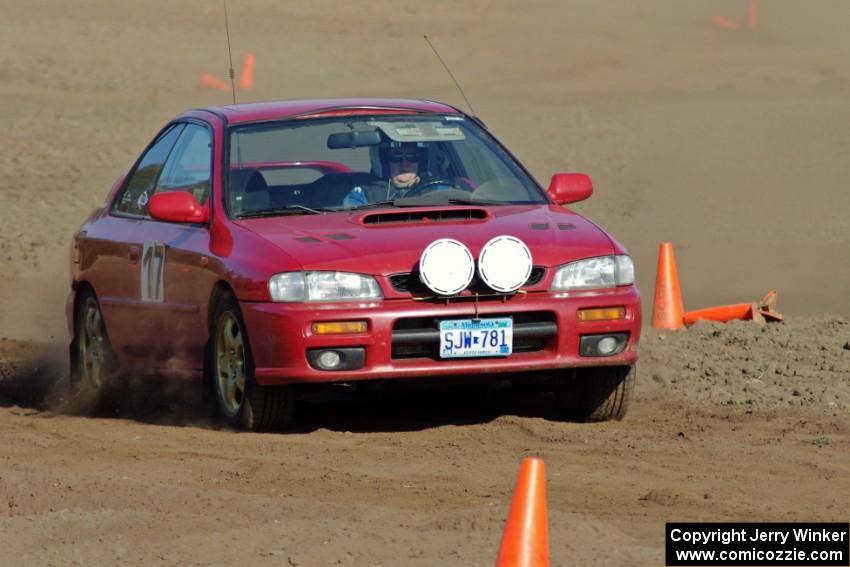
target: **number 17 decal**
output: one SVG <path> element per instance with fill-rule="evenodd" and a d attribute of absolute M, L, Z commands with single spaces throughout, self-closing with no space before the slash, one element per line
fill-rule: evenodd
<path fill-rule="evenodd" d="M 165 244 L 161 242 L 152 242 L 144 244 L 141 260 L 141 279 L 140 283 L 141 295 L 141 300 L 147 302 L 164 302 L 164 280 Z"/>

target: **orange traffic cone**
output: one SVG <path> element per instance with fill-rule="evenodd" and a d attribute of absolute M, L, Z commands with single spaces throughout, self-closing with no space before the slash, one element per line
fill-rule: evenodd
<path fill-rule="evenodd" d="M 545 469 L 543 460 L 539 458 L 525 458 L 522 462 L 514 493 L 512 504 L 507 520 L 497 560 L 496 567 L 549 567 L 548 528 L 545 489 Z"/>
<path fill-rule="evenodd" d="M 205 87 L 229 92 L 231 90 L 231 86 L 210 73 L 204 73 L 200 76 L 199 83 L 200 85 Z"/>
<path fill-rule="evenodd" d="M 700 320 L 704 320 L 718 322 L 727 322 L 733 320 L 744 320 L 753 318 L 753 303 L 742 303 L 706 308 L 688 312 L 684 316 L 684 323 L 687 325 L 692 325 Z"/>
<path fill-rule="evenodd" d="M 758 313 L 765 322 L 780 322 L 784 321 L 784 317 L 775 310 L 778 300 L 778 291 L 772 290 L 766 294 L 756 306 L 756 309 Z M 758 318 L 754 314 L 754 319 Z"/>
<path fill-rule="evenodd" d="M 684 321 L 685 325 L 691 325 L 700 320 L 706 320 L 718 322 L 727 322 L 733 320 L 754 320 L 760 323 L 771 322 L 782 322 L 785 318 L 775 310 L 779 294 L 775 291 L 769 291 L 758 303 L 743 303 L 711 307 L 684 313 Z"/>
<path fill-rule="evenodd" d="M 756 28 L 758 25 L 758 9 L 757 0 L 751 0 L 748 16 L 748 24 L 750 28 Z"/>
<path fill-rule="evenodd" d="M 253 88 L 254 80 L 254 62 L 255 58 L 253 53 L 249 52 L 245 56 L 240 78 L 240 89 L 249 90 Z"/>
<path fill-rule="evenodd" d="M 660 329 L 675 330 L 683 327 L 683 317 L 684 311 L 676 263 L 671 243 L 663 242 L 660 246 L 653 310 L 653 317 L 652 326 Z"/>
<path fill-rule="evenodd" d="M 719 15 L 715 15 L 713 19 L 713 23 L 718 27 L 725 29 L 736 31 L 740 28 L 740 25 L 736 22 Z"/>

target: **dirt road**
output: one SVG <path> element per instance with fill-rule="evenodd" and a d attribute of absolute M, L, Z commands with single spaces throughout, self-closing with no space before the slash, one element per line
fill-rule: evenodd
<path fill-rule="evenodd" d="M 32 362 L 6 366 L 0 421 L 0 545 L 5 551 L 0 565 L 227 565 L 242 561 L 254 565 L 493 565 L 520 458 L 540 454 L 547 464 L 552 564 L 663 565 L 663 528 L 666 521 L 845 521 L 850 487 L 850 353 L 840 341 L 850 337 L 847 320 L 809 318 L 771 327 L 702 325 L 676 335 L 648 333 L 638 395 L 630 415 L 622 422 L 594 425 L 562 423 L 551 418 L 551 399 L 540 393 L 516 397 L 509 387 L 477 385 L 435 390 L 403 390 L 380 393 L 332 392 L 304 402 L 293 433 L 264 435 L 234 433 L 193 418 L 184 397 L 157 395 L 139 385 L 116 417 L 80 418 L 38 406 L 44 395 L 31 387 L 56 374 L 43 350 L 6 342 L 4 356 L 28 348 Z"/>
<path fill-rule="evenodd" d="M 662 565 L 663 522 L 679 520 L 847 521 L 850 487 L 850 284 L 849 161 L 850 40 L 845 32 L 850 5 L 840 0 L 762 2 L 754 28 L 747 24 L 749 2 L 741 0 L 545 1 L 518 4 L 493 0 L 463 2 L 280 3 L 269 0 L 229 4 L 234 61 L 256 53 L 256 85 L 239 100 L 371 95 L 434 98 L 465 105 L 420 35 L 428 33 L 488 126 L 545 182 L 555 171 L 585 171 L 594 178 L 596 194 L 576 208 L 614 233 L 635 257 L 644 298 L 651 298 L 658 242 L 675 243 L 687 308 L 754 300 L 770 289 L 780 290 L 779 310 L 791 316 L 783 325 L 703 325 L 673 336 L 646 331 L 636 401 L 624 422 L 587 426 L 554 421 L 545 395 L 517 396 L 497 385 L 429 391 L 335 392 L 303 404 L 295 432 L 282 435 L 241 435 L 195 419 L 183 397 L 140 384 L 117 415 L 88 418 L 68 413 L 52 383 L 64 376 L 68 243 L 73 231 L 165 121 L 185 108 L 228 103 L 230 95 L 198 86 L 202 71 L 225 77 L 227 57 L 220 4 L 199 1 L 127 3 L 8 0 L 0 24 L 0 100 L 5 126 L 0 159 L 0 461 L 0 565 L 411 565 L 492 565 L 519 462 L 524 455 L 541 454 L 547 462 L 553 564 Z M 718 14 L 739 24 L 737 32 L 711 23 Z"/>

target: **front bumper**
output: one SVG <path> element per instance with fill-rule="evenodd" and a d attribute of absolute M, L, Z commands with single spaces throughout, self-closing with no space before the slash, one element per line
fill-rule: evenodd
<path fill-rule="evenodd" d="M 510 315 L 518 322 L 526 322 L 525 331 L 515 332 L 513 354 L 507 358 L 440 359 L 426 352 L 436 330 L 436 320 L 457 318 L 473 318 L 476 312 L 475 302 L 468 298 L 446 302 L 415 301 L 410 299 L 393 299 L 374 302 L 324 303 L 299 304 L 242 302 L 241 307 L 253 356 L 256 381 L 262 385 L 333 382 L 378 379 L 499 374 L 595 366 L 615 366 L 632 365 L 636 362 L 641 323 L 640 295 L 634 285 L 611 289 L 563 293 L 539 292 L 478 301 L 478 313 L 481 318 Z M 308 350 L 323 348 L 364 348 L 366 361 L 360 369 L 341 372 L 317 370 L 308 361 Z M 627 332 L 628 338 L 624 349 L 617 354 L 605 357 L 581 356 L 579 350 L 581 336 Z M 313 323 L 327 321 L 355 321 L 367 321 L 367 332 L 339 335 L 315 335 L 312 330 Z M 578 309 L 625 306 L 626 318 L 612 321 L 581 322 L 577 316 Z M 408 348 L 417 336 L 423 341 L 418 348 Z"/>

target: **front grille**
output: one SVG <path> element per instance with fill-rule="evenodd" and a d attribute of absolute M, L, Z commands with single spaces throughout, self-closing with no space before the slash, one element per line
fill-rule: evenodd
<path fill-rule="evenodd" d="M 457 317 L 417 317 L 400 319 L 394 322 L 392 336 L 392 359 L 429 358 L 439 361 L 439 321 L 459 318 Z M 557 326 L 555 313 L 542 311 L 493 314 L 482 315 L 482 318 L 513 317 L 513 353 L 539 352 L 545 349 L 548 342 L 557 336 Z"/>
<path fill-rule="evenodd" d="M 418 272 L 412 272 L 390 275 L 389 280 L 394 290 L 404 293 L 409 293 L 415 295 L 433 295 L 433 292 L 422 283 Z M 545 275 L 545 268 L 536 266 L 532 268 L 530 275 L 523 287 L 530 287 L 539 284 L 543 279 Z M 467 289 L 472 292 L 491 294 L 496 293 L 480 280 L 476 274 Z"/>

